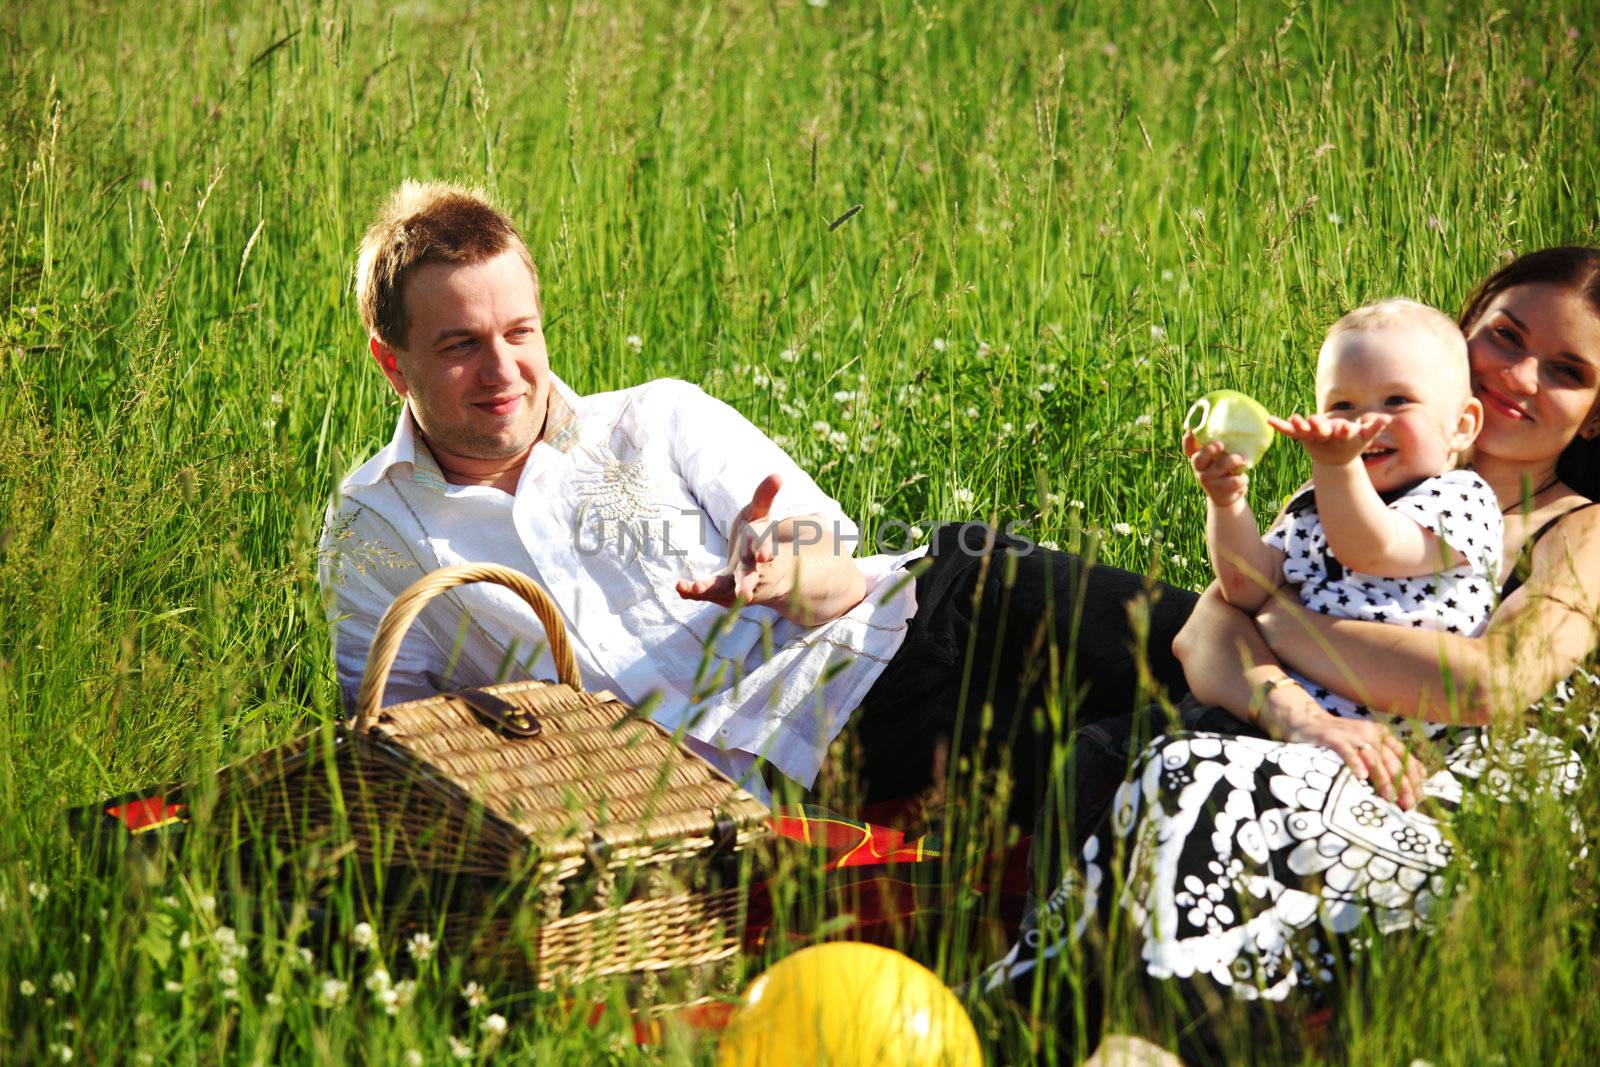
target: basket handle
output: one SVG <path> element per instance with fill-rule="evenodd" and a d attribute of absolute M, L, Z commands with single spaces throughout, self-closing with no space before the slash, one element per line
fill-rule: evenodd
<path fill-rule="evenodd" d="M 493 563 L 467 563 L 443 567 L 423 576 L 397 596 L 378 624 L 356 700 L 357 713 L 355 732 L 364 733 L 376 716 L 388 677 L 404 636 L 413 621 L 430 600 L 452 588 L 480 581 L 494 582 L 512 590 L 531 606 L 545 632 L 560 682 L 582 692 L 581 676 L 558 609 L 547 593 L 532 578 L 509 567 Z"/>

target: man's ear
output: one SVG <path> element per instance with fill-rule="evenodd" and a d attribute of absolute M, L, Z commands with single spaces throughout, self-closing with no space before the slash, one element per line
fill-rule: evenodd
<path fill-rule="evenodd" d="M 400 396 L 404 397 L 408 395 L 409 389 L 403 372 L 400 367 L 396 351 L 374 335 L 369 340 L 369 351 L 378 364 L 391 385 Z"/>
<path fill-rule="evenodd" d="M 1482 403 L 1475 397 L 1470 397 L 1465 404 L 1459 417 L 1456 432 L 1455 450 L 1460 453 L 1471 447 L 1482 428 L 1484 415 Z"/>

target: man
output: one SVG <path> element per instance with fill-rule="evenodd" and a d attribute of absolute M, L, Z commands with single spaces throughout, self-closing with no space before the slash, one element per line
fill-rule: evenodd
<path fill-rule="evenodd" d="M 834 502 L 770 440 L 732 409 L 685 382 L 666 380 L 580 398 L 551 373 L 537 275 L 526 246 L 508 219 L 472 190 L 408 181 L 388 200 L 362 242 L 356 273 L 357 296 L 372 356 L 403 403 L 391 443 L 346 480 L 325 525 L 322 581 L 335 600 L 336 658 L 346 704 L 354 698 L 377 621 L 396 595 L 425 572 L 460 561 L 497 561 L 535 577 L 561 608 L 586 688 L 610 690 L 669 728 L 682 727 L 691 746 L 760 792 L 751 766 L 760 757 L 805 788 L 812 785 L 829 744 L 900 646 L 916 604 L 915 586 L 892 573 L 921 553 L 852 559 L 857 529 Z M 533 612 L 506 589 L 478 583 L 432 601 L 408 633 L 386 687 L 385 704 L 509 678 L 554 676 Z"/>

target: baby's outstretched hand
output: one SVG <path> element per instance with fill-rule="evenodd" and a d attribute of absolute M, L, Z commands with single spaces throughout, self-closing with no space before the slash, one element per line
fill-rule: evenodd
<path fill-rule="evenodd" d="M 1315 463 L 1339 465 L 1358 460 L 1390 423 L 1393 416 L 1379 413 L 1369 413 L 1355 420 L 1331 417 L 1321 414 L 1306 416 L 1295 414 L 1286 420 L 1270 415 L 1268 422 L 1280 433 L 1300 442 Z"/>
<path fill-rule="evenodd" d="M 1222 442 L 1215 441 L 1203 447 L 1199 446 L 1191 432 L 1186 432 L 1183 438 L 1183 449 L 1204 491 L 1213 504 L 1220 508 L 1233 506 L 1245 498 L 1248 482 L 1246 471 L 1248 464 L 1247 458 L 1238 453 L 1228 454 Z"/>

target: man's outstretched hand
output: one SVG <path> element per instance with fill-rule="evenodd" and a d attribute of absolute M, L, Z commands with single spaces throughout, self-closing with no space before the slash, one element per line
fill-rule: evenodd
<path fill-rule="evenodd" d="M 751 499 L 735 519 L 727 566 L 722 572 L 708 579 L 678 581 L 675 586 L 680 596 L 686 599 L 710 602 L 729 609 L 737 604 L 760 604 L 784 610 L 793 588 L 795 560 L 792 554 L 780 564 L 777 558 L 777 539 L 769 515 L 772 503 L 783 483 L 779 474 L 770 474 L 756 488 Z"/>

